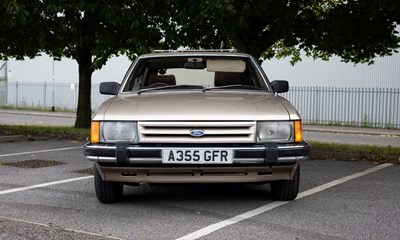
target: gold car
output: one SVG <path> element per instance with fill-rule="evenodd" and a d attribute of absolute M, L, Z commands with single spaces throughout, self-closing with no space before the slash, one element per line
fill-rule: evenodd
<path fill-rule="evenodd" d="M 202 183 L 229 183 L 270 182 L 273 197 L 278 200 L 291 200 L 296 198 L 299 189 L 300 161 L 307 159 L 310 147 L 303 139 L 301 118 L 291 103 L 276 94 L 288 91 L 288 81 L 275 81 L 269 82 L 258 61 L 248 54 L 232 52 L 194 52 L 178 52 L 156 53 L 139 56 L 130 67 L 122 83 L 108 82 L 100 84 L 100 93 L 116 96 L 104 102 L 93 116 L 90 141 L 84 148 L 84 153 L 88 159 L 95 162 L 94 172 L 96 194 L 100 202 L 107 203 L 116 202 L 123 196 L 123 184 Z"/>

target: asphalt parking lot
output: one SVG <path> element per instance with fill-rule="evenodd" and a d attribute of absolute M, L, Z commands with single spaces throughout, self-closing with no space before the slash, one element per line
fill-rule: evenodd
<path fill-rule="evenodd" d="M 268 185 L 240 185 L 234 184 L 212 185 L 182 185 L 125 187 L 123 200 L 116 204 L 105 205 L 98 202 L 94 191 L 93 178 L 89 171 L 93 164 L 85 159 L 82 153 L 83 142 L 57 141 L 42 141 L 1 143 L 0 151 L 0 239 L 190 239 L 396 239 L 400 239 L 398 228 L 400 224 L 400 165 L 380 165 L 370 162 L 324 161 L 306 161 L 302 163 L 300 196 L 293 202 L 277 202 L 272 199 Z M 54 166 L 30 168 L 37 165 L 38 161 Z"/>

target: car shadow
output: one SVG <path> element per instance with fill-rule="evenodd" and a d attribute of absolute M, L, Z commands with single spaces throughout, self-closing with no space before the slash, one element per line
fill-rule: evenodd
<path fill-rule="evenodd" d="M 264 201 L 268 200 L 273 201 L 270 189 L 269 184 L 258 184 L 228 183 L 218 184 L 177 184 L 155 185 L 129 186 L 124 186 L 124 195 L 122 201 L 125 202 L 145 202 L 149 201 L 178 202 L 205 202 L 203 201 L 211 202 L 224 202 L 228 199 L 233 202 L 236 201 L 240 202 L 247 201 Z"/>

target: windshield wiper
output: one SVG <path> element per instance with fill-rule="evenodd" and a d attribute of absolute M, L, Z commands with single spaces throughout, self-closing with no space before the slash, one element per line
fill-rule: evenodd
<path fill-rule="evenodd" d="M 250 85 L 247 85 L 236 84 L 232 85 L 229 85 L 213 87 L 203 88 L 203 92 L 210 90 L 219 89 L 243 89 L 260 90 L 266 90 L 263 88 L 261 88 Z"/>
<path fill-rule="evenodd" d="M 169 85 L 167 86 L 163 86 L 147 88 L 138 90 L 139 91 L 135 92 L 139 94 L 143 92 L 154 91 L 168 89 L 204 89 L 200 86 L 192 85 Z"/>

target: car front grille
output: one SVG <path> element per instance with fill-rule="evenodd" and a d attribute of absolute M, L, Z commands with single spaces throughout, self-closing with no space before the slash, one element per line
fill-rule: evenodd
<path fill-rule="evenodd" d="M 143 143 L 254 143 L 255 139 L 255 130 L 256 122 L 139 122 L 138 125 L 140 142 Z M 196 137 L 191 135 L 192 130 L 199 130 L 205 135 Z"/>

